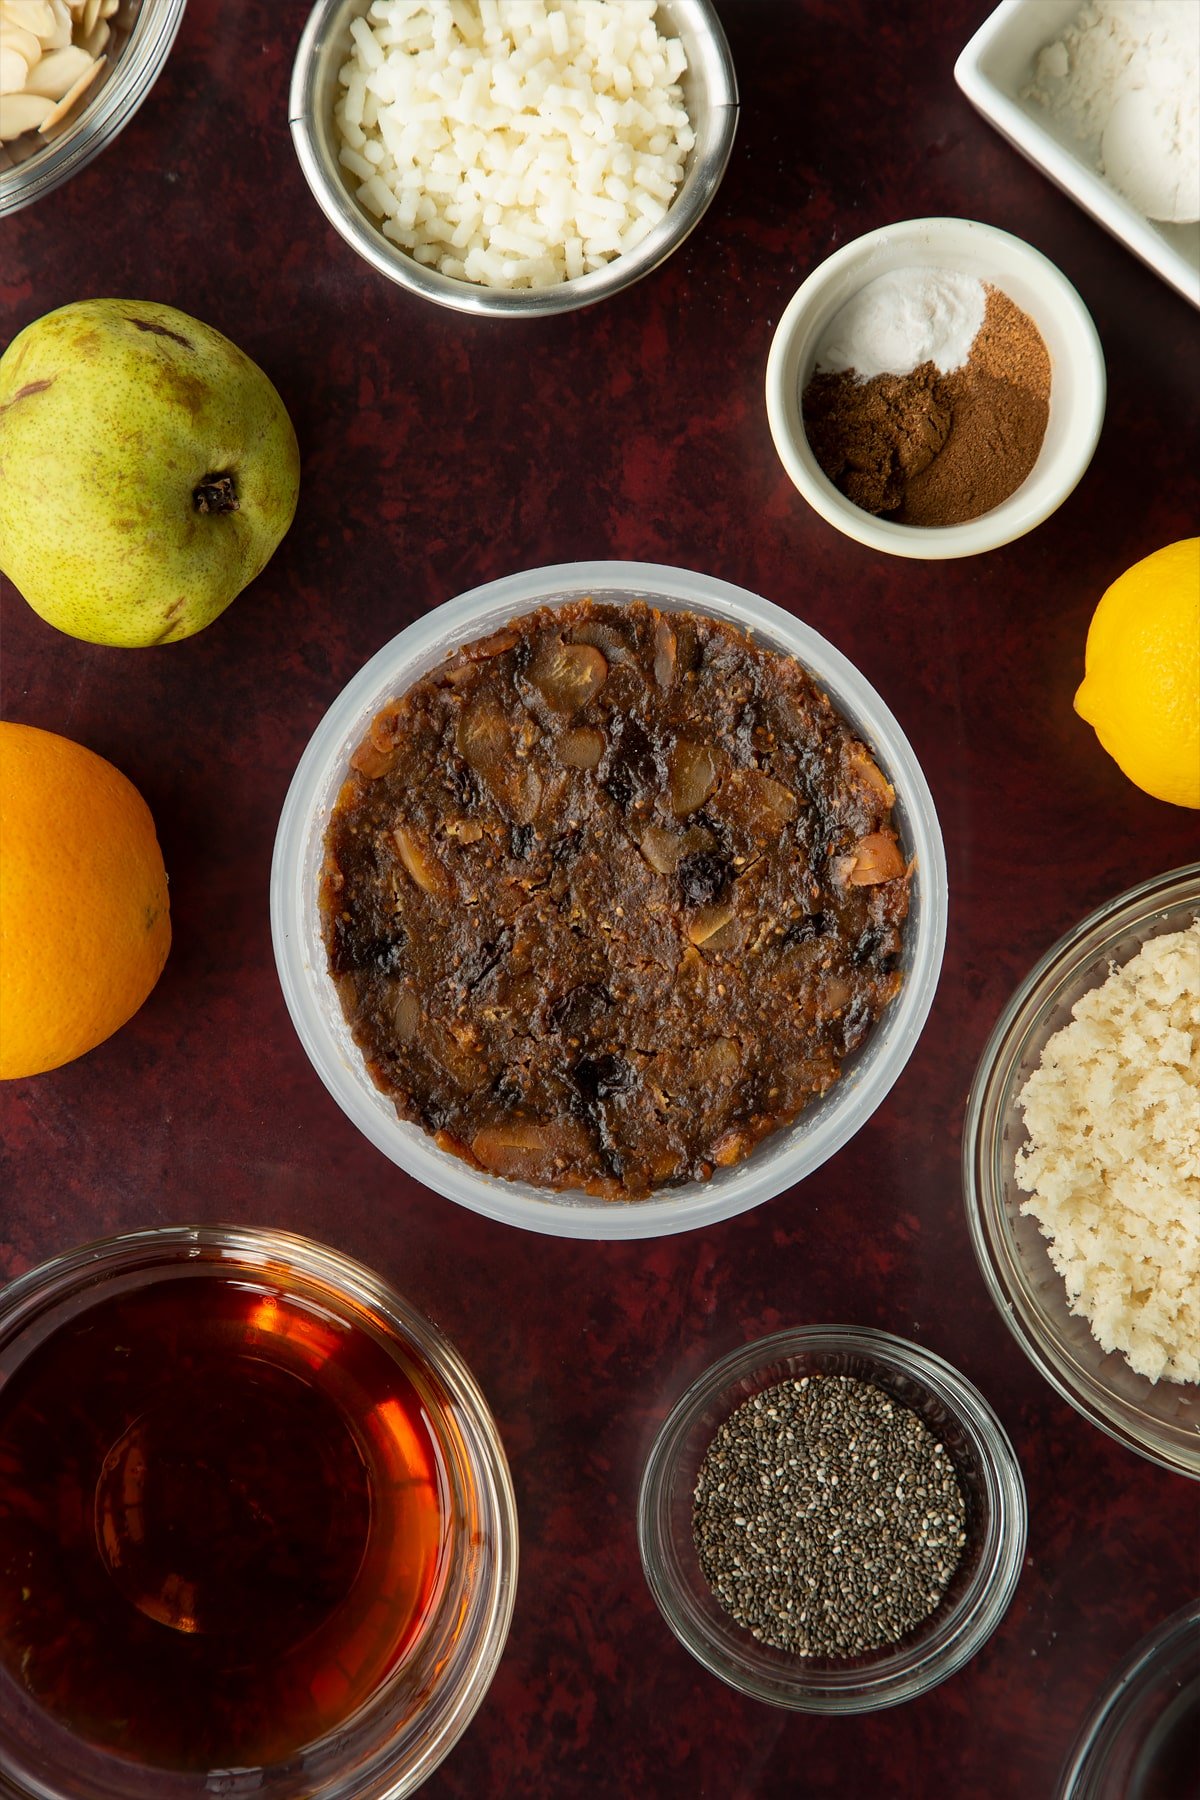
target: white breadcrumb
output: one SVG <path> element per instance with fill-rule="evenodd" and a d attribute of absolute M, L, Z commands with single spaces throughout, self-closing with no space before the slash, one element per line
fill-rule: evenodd
<path fill-rule="evenodd" d="M 1050 1260 L 1064 1279 L 1071 1311 L 1086 1318 L 1103 1349 L 1120 1351 L 1134 1370 L 1151 1381 L 1200 1382 L 1200 917 L 1186 930 L 1157 937 L 1075 1005 L 1070 1023 L 1051 1038 L 1019 1098 L 1030 1143 L 1016 1155 L 1016 1184 L 1033 1197 L 1021 1205 L 1048 1238 Z"/>

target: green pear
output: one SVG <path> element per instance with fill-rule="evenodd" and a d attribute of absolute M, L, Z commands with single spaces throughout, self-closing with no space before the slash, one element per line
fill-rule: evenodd
<path fill-rule="evenodd" d="M 256 364 L 215 329 L 163 304 L 102 298 L 67 305 L 26 326 L 0 357 L 0 567 L 45 621 L 78 638 L 106 645 L 147 646 L 185 638 L 208 626 L 265 566 L 295 516 L 300 458 L 291 421 L 274 386 Z"/>

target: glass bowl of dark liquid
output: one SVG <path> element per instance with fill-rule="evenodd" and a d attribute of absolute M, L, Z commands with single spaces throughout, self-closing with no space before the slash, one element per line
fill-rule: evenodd
<path fill-rule="evenodd" d="M 266 1800 L 397 1800 L 420 1783 L 459 1738 L 486 1691 L 507 1635 L 515 1591 L 518 1540 L 511 1482 L 498 1433 L 473 1378 L 451 1345 L 371 1272 L 328 1249 L 286 1234 L 222 1226 L 143 1231 L 79 1249 L 19 1279 L 0 1295 L 0 1762 L 6 1794 L 48 1800 L 185 1800 L 215 1793 Z"/>

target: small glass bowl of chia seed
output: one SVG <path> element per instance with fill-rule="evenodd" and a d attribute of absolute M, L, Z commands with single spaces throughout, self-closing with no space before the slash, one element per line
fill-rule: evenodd
<path fill-rule="evenodd" d="M 648 1458 L 638 1502 L 639 1545 L 648 1585 L 671 1630 L 704 1666 L 732 1686 L 759 1700 L 801 1711 L 839 1713 L 874 1710 L 912 1699 L 945 1679 L 969 1660 L 998 1626 L 1014 1594 L 1022 1565 L 1028 1520 L 1024 1484 L 1012 1446 L 990 1406 L 967 1380 L 933 1352 L 869 1327 L 821 1326 L 785 1330 L 732 1352 L 698 1378 L 670 1411 Z"/>

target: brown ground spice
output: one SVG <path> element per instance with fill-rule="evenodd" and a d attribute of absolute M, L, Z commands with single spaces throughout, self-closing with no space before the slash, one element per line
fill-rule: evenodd
<path fill-rule="evenodd" d="M 802 397 L 804 424 L 812 450 L 824 472 L 854 504 L 900 523 L 926 527 L 952 525 L 980 516 L 1008 498 L 1028 475 L 1038 456 L 1047 423 L 1051 375 L 1049 353 L 1033 321 L 1005 294 L 988 285 L 984 320 L 965 366 L 945 376 L 929 361 L 904 376 L 880 375 L 861 383 L 852 371 L 813 376 Z"/>

